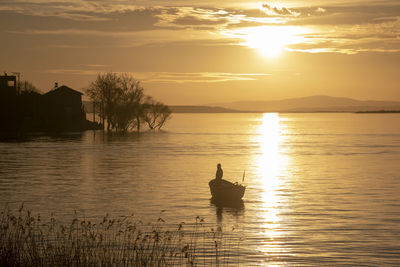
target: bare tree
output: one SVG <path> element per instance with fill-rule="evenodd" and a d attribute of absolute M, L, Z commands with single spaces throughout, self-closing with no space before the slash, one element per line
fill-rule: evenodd
<path fill-rule="evenodd" d="M 109 72 L 104 74 L 99 74 L 94 82 L 92 82 L 87 90 L 88 95 L 98 108 L 100 117 L 102 118 L 103 122 L 106 121 L 108 130 L 114 130 L 120 132 L 125 132 L 134 127 L 140 130 L 140 122 L 137 115 L 141 107 L 141 103 L 143 98 L 143 89 L 139 81 L 127 74 L 121 74 Z"/>
<path fill-rule="evenodd" d="M 116 73 L 110 73 L 98 74 L 98 75 L 95 81 L 90 84 L 86 91 L 92 101 L 93 101 L 103 125 L 107 122 L 107 129 L 110 130 L 111 125 L 110 116 L 111 100 L 111 96 L 115 94 L 118 78 Z"/>
<path fill-rule="evenodd" d="M 131 129 L 135 129 L 139 132 L 141 128 L 141 123 L 145 122 L 151 130 L 160 129 L 171 116 L 171 111 L 169 107 L 160 102 L 156 101 L 150 96 L 144 97 L 143 88 L 138 80 L 134 79 L 130 74 L 123 74 L 108 72 L 110 73 L 99 74 L 94 82 L 92 82 L 86 91 L 89 96 L 94 103 L 98 114 L 102 120 L 104 126 L 107 122 L 107 130 L 114 130 L 120 132 L 125 132 Z"/>
<path fill-rule="evenodd" d="M 34 93 L 39 93 L 39 91 L 37 87 L 30 82 L 28 81 L 19 81 L 17 85 L 18 90 L 18 94 Z"/>
<path fill-rule="evenodd" d="M 171 111 L 168 106 L 163 104 L 163 103 L 156 101 L 152 98 L 151 97 L 147 97 L 146 101 L 143 105 L 143 111 L 144 111 L 142 115 L 143 119 L 147 124 L 150 129 L 150 130 L 159 129 L 164 125 L 167 120 L 171 118 Z"/>

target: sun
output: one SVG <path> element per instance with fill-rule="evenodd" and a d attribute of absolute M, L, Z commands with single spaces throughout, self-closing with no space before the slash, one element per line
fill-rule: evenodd
<path fill-rule="evenodd" d="M 273 58 L 279 56 L 286 48 L 286 46 L 304 41 L 304 37 L 301 36 L 307 31 L 304 29 L 299 27 L 283 26 L 261 26 L 257 27 L 252 27 L 241 29 L 237 31 L 237 36 L 245 41 L 242 44 L 248 47 L 256 49 L 263 55 L 269 58 Z"/>

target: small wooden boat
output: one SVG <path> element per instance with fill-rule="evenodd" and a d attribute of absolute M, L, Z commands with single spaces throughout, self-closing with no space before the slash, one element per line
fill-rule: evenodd
<path fill-rule="evenodd" d="M 246 187 L 240 184 L 236 183 L 232 183 L 226 180 L 221 179 L 219 180 L 214 179 L 209 182 L 210 191 L 213 199 L 220 200 L 241 200 L 244 195 Z"/>

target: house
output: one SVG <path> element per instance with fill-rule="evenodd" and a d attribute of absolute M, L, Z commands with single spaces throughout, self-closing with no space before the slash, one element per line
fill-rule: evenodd
<path fill-rule="evenodd" d="M 12 76 L 7 75 L 7 73 L 4 74 L 6 75 L 0 76 L 0 94 L 10 93 L 12 94 L 16 94 L 17 84 L 16 76 L 10 75 Z"/>
<path fill-rule="evenodd" d="M 16 129 L 18 129 L 19 123 L 17 120 L 19 117 L 19 113 L 17 97 L 17 81 L 16 76 L 11 76 L 6 74 L 0 76 L 0 132 L 5 131 L 13 131 Z"/>
<path fill-rule="evenodd" d="M 83 107 L 82 102 L 82 95 L 84 94 L 67 86 L 63 85 L 59 87 L 57 83 L 55 83 L 55 87 L 51 90 L 43 95 L 43 100 L 45 108 L 47 111 L 45 115 L 46 119 L 46 123 L 48 127 L 52 128 L 61 129 L 68 129 L 73 130 L 82 128 L 82 126 L 86 121 L 86 114 Z"/>
<path fill-rule="evenodd" d="M 82 104 L 82 93 L 64 85 L 59 87 L 57 83 L 53 89 L 43 95 L 37 92 L 32 91 L 18 92 L 17 87 L 17 80 L 15 76 L 9 76 L 5 75 L 0 77 L 0 139 L 13 137 L 17 136 L 21 133 L 34 132 L 59 132 L 82 131 L 92 129 L 103 129 L 102 125 L 97 123 L 86 120 L 86 114 Z"/>

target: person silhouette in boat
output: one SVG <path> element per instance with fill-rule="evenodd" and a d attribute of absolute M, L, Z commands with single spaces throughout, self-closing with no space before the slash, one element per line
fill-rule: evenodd
<path fill-rule="evenodd" d="M 221 181 L 223 176 L 223 171 L 221 167 L 221 165 L 219 162 L 217 165 L 217 169 L 215 179 L 219 181 Z"/>

